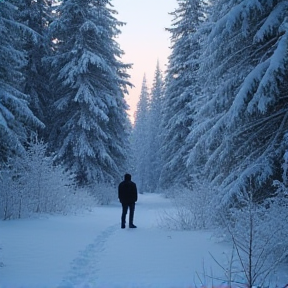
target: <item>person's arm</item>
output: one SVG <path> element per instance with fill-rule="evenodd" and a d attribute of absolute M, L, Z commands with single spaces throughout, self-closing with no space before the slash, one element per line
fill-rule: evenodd
<path fill-rule="evenodd" d="M 121 186 L 120 188 L 121 184 L 119 184 L 118 189 L 118 198 L 121 203 L 121 195 L 122 197 L 121 192 Z"/>
<path fill-rule="evenodd" d="M 138 198 L 137 187 L 135 183 L 135 202 L 137 202 Z"/>

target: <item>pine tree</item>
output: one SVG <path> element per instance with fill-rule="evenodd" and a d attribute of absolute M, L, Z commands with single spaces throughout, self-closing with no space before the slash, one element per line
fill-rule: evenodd
<path fill-rule="evenodd" d="M 244 189 L 253 189 L 253 199 L 259 201 L 270 195 L 273 190 L 272 180 L 281 178 L 281 160 L 285 151 L 283 138 L 288 126 L 287 92 L 288 66 L 287 58 L 288 48 L 287 12 L 288 6 L 287 1 L 226 1 L 218 0 L 214 5 L 214 11 L 211 18 L 211 31 L 205 44 L 200 70 L 202 90 L 202 107 L 195 116 L 196 120 L 191 132 L 191 138 L 196 139 L 189 155 L 189 166 L 192 171 L 201 167 L 202 177 L 209 180 L 219 191 L 216 197 L 219 203 L 229 203 L 239 193 Z"/>
<path fill-rule="evenodd" d="M 133 165 L 135 170 L 135 177 L 140 193 L 146 192 L 150 191 L 149 176 L 150 163 L 149 162 L 149 94 L 146 80 L 146 76 L 144 74 L 142 85 L 140 97 L 137 107 L 135 122 L 133 130 L 132 139 L 132 145 L 135 164 Z"/>
<path fill-rule="evenodd" d="M 162 116 L 163 88 L 164 83 L 162 73 L 160 69 L 159 62 L 158 60 L 157 64 L 153 84 L 151 91 L 151 100 L 149 114 L 149 150 L 148 152 L 150 160 L 150 168 L 148 172 L 149 174 L 148 180 L 152 190 L 150 191 L 154 191 L 158 188 L 160 174 L 162 166 L 161 155 L 160 148 L 161 150 L 161 140 L 160 135 L 161 129 L 160 125 Z"/>
<path fill-rule="evenodd" d="M 28 95 L 23 93 L 23 84 L 25 80 L 21 71 L 26 64 L 25 53 L 19 49 L 19 43 L 24 34 L 27 33 L 35 37 L 34 32 L 30 30 L 27 26 L 21 24 L 16 21 L 18 12 L 17 7 L 8 1 L 1 3 L 0 16 L 0 103 L 0 162 L 3 163 L 17 154 L 21 154 L 24 150 L 24 145 L 29 134 L 34 131 L 38 127 L 43 127 L 42 123 L 36 118 L 28 107 L 29 99 Z"/>
<path fill-rule="evenodd" d="M 120 180 L 125 170 L 128 147 L 129 122 L 127 112 L 128 107 L 124 99 L 124 94 L 126 90 L 128 76 L 126 71 L 131 65 L 125 65 L 119 60 L 123 53 L 114 38 L 120 33 L 118 27 L 124 24 L 114 17 L 115 11 L 109 8 L 110 1 L 82 0 L 66 0 L 59 6 L 57 12 L 59 16 L 51 25 L 51 36 L 55 43 L 55 55 L 50 59 L 52 68 L 51 80 L 55 90 L 54 117 L 55 121 L 50 134 L 49 146 L 51 151 L 55 153 L 56 161 L 64 164 L 69 170 L 74 172 L 79 184 L 97 183 L 106 182 L 113 183 Z"/>
<path fill-rule="evenodd" d="M 161 173 L 160 184 L 163 188 L 167 188 L 177 183 L 184 185 L 188 180 L 187 170 L 185 162 L 186 148 L 184 144 L 186 138 L 189 133 L 189 128 L 193 120 L 193 117 L 190 105 L 198 92 L 197 83 L 197 71 L 199 67 L 198 61 L 200 50 L 200 33 L 198 33 L 198 29 L 204 18 L 204 10 L 203 1 L 187 0 L 178 0 L 179 7 L 172 14 L 174 17 L 172 28 L 167 29 L 171 34 L 172 48 L 172 52 L 169 58 L 169 62 L 167 74 L 165 81 L 165 89 L 163 105 L 162 136 L 163 143 L 162 148 L 163 168 Z"/>

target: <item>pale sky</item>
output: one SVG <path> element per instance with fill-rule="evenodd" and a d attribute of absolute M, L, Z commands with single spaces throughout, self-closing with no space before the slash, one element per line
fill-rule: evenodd
<path fill-rule="evenodd" d="M 154 74 L 157 62 L 159 58 L 160 67 L 163 72 L 166 70 L 167 58 L 170 53 L 170 33 L 164 29 L 171 27 L 172 16 L 167 13 L 173 12 L 177 6 L 177 0 L 112 0 L 111 2 L 118 13 L 117 19 L 127 24 L 121 29 L 122 33 L 117 40 L 125 54 L 122 60 L 125 63 L 134 63 L 133 68 L 128 71 L 131 76 L 130 81 L 135 87 L 129 91 L 129 95 L 125 97 L 130 107 L 130 116 L 133 116 L 140 95 L 143 77 L 145 72 L 149 91 L 153 82 Z"/>

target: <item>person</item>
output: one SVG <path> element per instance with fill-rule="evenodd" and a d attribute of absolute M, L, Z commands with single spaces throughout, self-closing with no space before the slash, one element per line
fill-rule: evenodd
<path fill-rule="evenodd" d="M 126 215 L 129 207 L 129 228 L 138 228 L 133 223 L 135 207 L 135 203 L 137 202 L 138 196 L 137 191 L 137 187 L 135 183 L 131 181 L 131 175 L 129 174 L 125 174 L 124 177 L 124 181 L 121 182 L 118 187 L 118 198 L 122 205 L 121 227 L 123 229 L 125 228 L 126 220 Z"/>

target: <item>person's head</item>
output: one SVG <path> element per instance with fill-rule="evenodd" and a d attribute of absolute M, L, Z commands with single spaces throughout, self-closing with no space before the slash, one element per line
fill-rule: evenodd
<path fill-rule="evenodd" d="M 131 174 L 126 173 L 124 176 L 124 179 L 127 181 L 131 181 Z"/>

